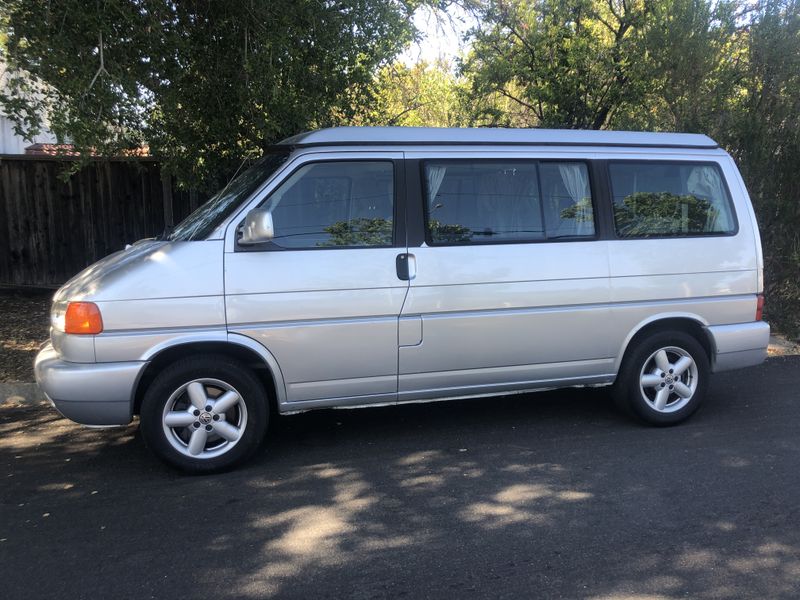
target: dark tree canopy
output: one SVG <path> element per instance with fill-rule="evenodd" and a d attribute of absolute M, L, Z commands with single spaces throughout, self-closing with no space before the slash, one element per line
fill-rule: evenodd
<path fill-rule="evenodd" d="M 360 104 L 368 103 L 374 71 L 392 58 L 412 39 L 413 28 L 409 20 L 415 2 L 398 0 L 253 0 L 230 2 L 147 0 L 10 0 L 1 10 L 7 35 L 6 56 L 11 80 L 0 101 L 24 133 L 35 132 L 43 115 L 58 138 L 74 143 L 79 149 L 111 154 L 144 144 L 187 184 L 211 187 L 235 170 L 243 158 L 260 155 L 263 146 L 305 129 L 349 121 Z"/>

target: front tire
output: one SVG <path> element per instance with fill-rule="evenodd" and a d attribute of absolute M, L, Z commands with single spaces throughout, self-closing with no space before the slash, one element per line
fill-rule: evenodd
<path fill-rule="evenodd" d="M 633 414 L 647 423 L 659 426 L 674 425 L 685 420 L 698 410 L 705 396 L 710 375 L 709 359 L 703 346 L 690 334 L 680 331 L 666 331 L 656 333 L 640 342 L 626 355 L 614 387 L 615 400 L 622 409 Z"/>
<path fill-rule="evenodd" d="M 230 469 L 242 463 L 251 456 L 263 441 L 268 423 L 268 403 L 264 387 L 251 370 L 224 355 L 205 355 L 182 359 L 171 364 L 159 373 L 145 392 L 140 411 L 140 426 L 145 444 L 164 462 L 190 473 L 211 473 Z"/>

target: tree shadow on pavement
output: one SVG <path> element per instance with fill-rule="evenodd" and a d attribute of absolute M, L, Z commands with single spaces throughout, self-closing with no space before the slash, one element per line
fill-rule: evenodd
<path fill-rule="evenodd" d="M 0 462 L 2 466 L 0 550 L 9 597 L 426 598 L 458 597 L 673 598 L 796 598 L 800 571 L 800 485 L 796 473 L 800 450 L 796 432 L 799 357 L 772 359 L 763 367 L 715 376 L 706 407 L 687 424 L 669 429 L 643 427 L 615 413 L 602 390 L 571 390 L 479 400 L 349 411 L 324 411 L 275 419 L 263 451 L 243 469 L 216 476 L 188 478 L 161 465 L 146 452 L 135 427 L 102 431 L 83 429 L 42 408 L 0 410 Z"/>

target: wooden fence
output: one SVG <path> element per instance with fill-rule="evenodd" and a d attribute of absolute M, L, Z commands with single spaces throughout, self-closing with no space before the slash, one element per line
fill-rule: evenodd
<path fill-rule="evenodd" d="M 65 179 L 62 174 L 67 166 L 65 159 L 56 157 L 0 155 L 0 284 L 23 286 L 58 286 L 86 266 L 136 240 L 161 234 L 166 223 L 178 223 L 204 200 L 197 193 L 177 190 L 168 176 L 162 177 L 158 162 L 150 160 L 97 160 Z"/>

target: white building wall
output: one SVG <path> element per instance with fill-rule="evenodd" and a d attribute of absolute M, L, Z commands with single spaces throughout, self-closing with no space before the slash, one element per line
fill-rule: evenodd
<path fill-rule="evenodd" d="M 35 137 L 33 141 L 25 140 L 23 137 L 15 135 L 13 122 L 5 116 L 0 113 L 0 154 L 24 154 L 26 147 L 34 143 L 55 143 L 57 138 L 49 131 L 45 130 Z"/>
<path fill-rule="evenodd" d="M 34 143 L 56 143 L 56 138 L 46 127 L 46 122 L 43 131 L 32 140 L 27 140 L 22 137 L 15 134 L 13 122 L 4 114 L 0 110 L 0 154 L 24 154 L 26 147 Z M 7 70 L 5 62 L 0 59 L 0 85 L 4 88 L 7 84 Z"/>

